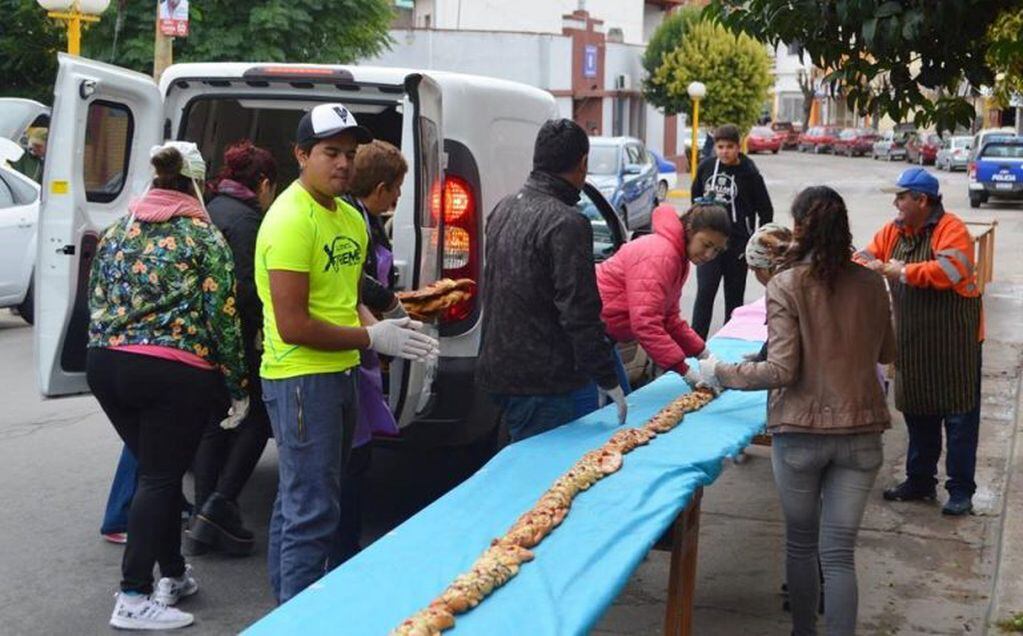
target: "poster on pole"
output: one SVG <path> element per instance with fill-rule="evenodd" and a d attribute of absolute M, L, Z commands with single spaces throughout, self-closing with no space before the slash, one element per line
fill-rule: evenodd
<path fill-rule="evenodd" d="M 189 26 L 189 0 L 160 0 L 158 6 L 158 18 L 160 29 L 162 34 L 169 37 L 187 37 Z"/>

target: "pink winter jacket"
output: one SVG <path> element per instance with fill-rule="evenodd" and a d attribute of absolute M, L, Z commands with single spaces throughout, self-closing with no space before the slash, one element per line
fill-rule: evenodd
<path fill-rule="evenodd" d="M 699 354 L 706 347 L 703 339 L 681 318 L 679 305 L 683 286 L 689 271 L 684 227 L 673 206 L 661 205 L 654 210 L 652 218 L 653 233 L 625 244 L 614 256 L 597 266 L 597 281 L 603 307 L 601 315 L 609 335 L 617 341 L 636 340 L 659 367 L 684 374 L 688 369 L 684 358 Z"/>

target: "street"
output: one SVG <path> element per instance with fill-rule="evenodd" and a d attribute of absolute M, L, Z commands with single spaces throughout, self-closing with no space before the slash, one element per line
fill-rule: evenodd
<path fill-rule="evenodd" d="M 975 516 L 952 520 L 941 517 L 936 506 L 883 504 L 879 492 L 900 477 L 905 451 L 905 428 L 897 415 L 886 438 L 886 462 L 874 487 L 860 539 L 860 620 L 863 634 L 940 634 L 983 633 L 987 624 L 998 577 L 998 547 L 1003 536 L 1004 492 L 1015 437 L 1023 318 L 1023 256 L 1017 247 L 1023 237 L 1023 206 L 997 202 L 972 211 L 967 204 L 966 173 L 934 172 L 942 182 L 945 206 L 969 221 L 997 221 L 995 279 L 987 298 L 988 343 L 985 349 L 984 403 Z M 9 634 L 109 634 L 108 620 L 119 578 L 122 548 L 103 541 L 99 535 L 100 520 L 121 444 L 95 400 L 88 396 L 43 401 L 37 391 L 31 327 L 5 311 L 0 316 L 0 380 L 5 398 L 0 423 L 0 449 L 6 512 L 0 519 L 2 578 L 0 582 L 0 631 Z M 783 578 L 783 526 L 771 475 L 769 450 L 757 448 L 745 464 L 730 466 L 704 496 L 695 622 L 697 634 L 782 634 L 790 628 L 779 591 Z M 273 608 L 264 562 L 267 522 L 276 484 L 276 455 L 271 443 L 241 499 L 244 516 L 257 537 L 257 554 L 243 559 L 209 556 L 191 558 L 202 590 L 181 607 L 197 616 L 190 635 L 236 633 Z M 893 213 L 892 196 L 878 190 L 893 183 L 906 164 L 787 152 L 752 157 L 765 177 L 780 223 L 791 225 L 787 207 L 799 190 L 810 185 L 830 185 L 846 198 L 856 246 L 863 246 Z M 479 460 L 470 452 L 415 456 L 393 448 L 375 451 L 366 521 L 367 543 L 475 470 Z M 662 631 L 669 554 L 654 552 L 647 558 L 594 633 L 603 634 L 656 634 Z M 689 318 L 697 285 L 693 276 L 683 290 L 682 315 Z M 755 300 L 763 291 L 751 274 L 747 288 L 746 301 Z M 712 329 L 722 324 L 721 293 Z"/>

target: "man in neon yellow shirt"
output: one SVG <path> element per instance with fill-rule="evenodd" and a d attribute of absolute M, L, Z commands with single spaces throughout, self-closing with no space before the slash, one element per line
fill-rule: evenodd
<path fill-rule="evenodd" d="M 302 173 L 269 208 L 257 237 L 255 271 L 256 288 L 264 307 L 264 351 L 261 369 L 264 396 L 279 454 L 279 484 L 270 526 L 268 565 L 274 596 L 282 604 L 320 578 L 334 559 L 332 552 L 340 518 L 340 487 L 342 465 L 356 420 L 355 370 L 360 360 L 359 349 L 371 349 L 384 355 L 416 360 L 437 354 L 437 341 L 417 331 L 422 325 L 407 318 L 376 321 L 359 303 L 359 291 L 368 237 L 361 214 L 339 198 L 349 185 L 356 145 L 372 140 L 371 132 L 358 125 L 353 114 L 342 104 L 322 104 L 303 116 L 297 128 L 295 155 Z"/>

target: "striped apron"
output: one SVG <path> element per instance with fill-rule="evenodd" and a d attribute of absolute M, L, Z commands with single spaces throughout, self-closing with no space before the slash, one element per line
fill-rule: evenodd
<path fill-rule="evenodd" d="M 896 282 L 892 284 L 892 291 L 898 349 L 896 363 L 895 398 L 897 408 L 904 413 L 920 415 L 960 414 L 977 408 L 977 391 L 981 345 L 978 339 L 981 316 L 981 297 L 967 298 L 954 291 L 919 288 Z M 891 258 L 908 264 L 934 260 L 931 242 L 934 225 L 930 224 L 915 235 L 903 235 L 895 246 Z"/>

